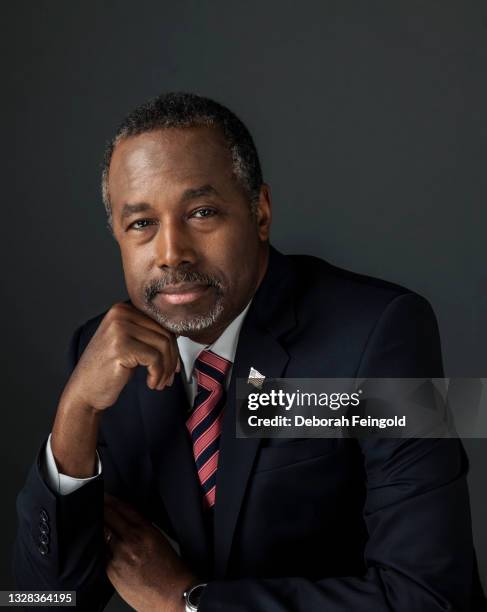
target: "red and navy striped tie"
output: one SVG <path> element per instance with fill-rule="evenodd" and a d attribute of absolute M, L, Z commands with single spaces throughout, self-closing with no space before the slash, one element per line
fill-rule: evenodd
<path fill-rule="evenodd" d="M 194 369 L 197 379 L 198 386 L 191 416 L 186 420 L 186 425 L 192 439 L 193 451 L 199 478 L 203 491 L 203 503 L 205 508 L 210 508 L 214 506 L 216 497 L 216 474 L 218 463 L 220 438 L 223 415 L 223 409 L 226 399 L 225 382 L 226 376 L 232 363 L 209 350 L 202 350 L 195 362 Z"/>

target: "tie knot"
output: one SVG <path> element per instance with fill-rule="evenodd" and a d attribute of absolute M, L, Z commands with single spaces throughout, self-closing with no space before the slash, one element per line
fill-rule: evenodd
<path fill-rule="evenodd" d="M 203 350 L 199 355 L 195 362 L 195 371 L 199 385 L 201 382 L 202 374 L 210 377 L 222 385 L 224 384 L 226 376 L 232 364 L 233 363 L 209 350 Z"/>

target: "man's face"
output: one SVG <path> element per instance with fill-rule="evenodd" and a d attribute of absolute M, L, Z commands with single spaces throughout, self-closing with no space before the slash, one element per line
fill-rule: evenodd
<path fill-rule="evenodd" d="M 112 209 L 113 231 L 120 248 L 128 293 L 133 304 L 169 330 L 203 342 L 213 342 L 249 301 L 262 278 L 267 264 L 267 244 L 270 222 L 270 203 L 267 187 L 262 188 L 257 213 L 253 216 L 247 195 L 232 174 L 232 159 L 222 134 L 215 128 L 199 127 L 195 128 L 159 130 L 125 139 L 116 146 L 110 166 L 108 185 Z"/>

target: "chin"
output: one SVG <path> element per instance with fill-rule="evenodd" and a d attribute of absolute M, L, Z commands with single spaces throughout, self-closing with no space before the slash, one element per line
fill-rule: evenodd
<path fill-rule="evenodd" d="M 183 317 L 172 317 L 149 305 L 148 306 L 148 314 L 162 326 L 170 331 L 179 335 L 186 335 L 191 333 L 209 330 L 215 325 L 219 323 L 222 317 L 224 309 L 222 302 L 217 302 L 213 308 L 208 313 L 190 315 Z"/>

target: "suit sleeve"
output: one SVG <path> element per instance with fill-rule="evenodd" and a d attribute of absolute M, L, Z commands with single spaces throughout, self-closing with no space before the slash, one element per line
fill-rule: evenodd
<path fill-rule="evenodd" d="M 308 612 L 312 610 L 327 612 L 423 612 L 470 611 L 474 556 L 468 494 L 466 481 L 467 461 L 462 445 L 458 439 L 368 439 L 360 441 L 367 478 L 367 496 L 363 512 L 369 536 L 364 553 L 367 570 L 364 576 L 325 577 L 317 582 L 296 575 L 269 579 L 264 577 L 212 582 L 205 589 L 200 606 L 201 612 Z M 392 300 L 379 318 L 370 335 L 356 377 L 443 377 L 439 336 L 435 315 L 426 300 L 414 294 L 405 294 Z"/>
<path fill-rule="evenodd" d="M 49 487 L 43 476 L 46 442 L 44 442 L 28 475 L 26 482 L 17 499 L 17 530 L 13 558 L 13 572 L 18 589 L 27 590 L 73 590 L 77 592 L 77 609 L 94 611 L 103 609 L 113 593 L 113 588 L 105 573 L 103 531 L 103 500 L 104 488 L 102 476 L 95 478 L 76 491 L 66 495 L 59 495 Z M 69 357 L 69 375 L 75 366 L 79 355 L 80 328 L 75 333 L 70 344 Z M 101 461 L 106 461 L 102 454 Z"/>

